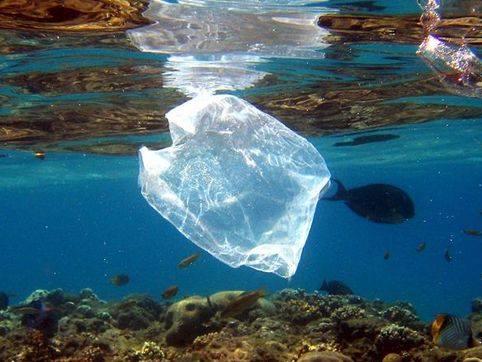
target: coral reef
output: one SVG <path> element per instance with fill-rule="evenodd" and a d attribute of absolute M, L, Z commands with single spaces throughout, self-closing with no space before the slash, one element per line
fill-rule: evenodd
<path fill-rule="evenodd" d="M 411 305 L 403 302 L 388 304 L 379 300 L 369 301 L 356 296 L 325 296 L 300 290 L 285 289 L 266 298 L 262 298 L 235 317 L 221 318 L 222 311 L 242 291 L 222 291 L 209 296 L 190 296 L 172 304 L 167 301 L 159 302 L 145 295 L 131 295 L 119 301 L 102 301 L 89 288 L 72 295 L 57 288 L 51 291 L 37 290 L 21 303 L 0 312 L 0 360 L 31 361 L 216 361 L 288 361 L 321 362 L 378 361 L 390 362 L 411 361 L 478 361 L 482 356 L 482 346 L 460 351 L 445 350 L 433 345 L 426 324 L 420 321 Z M 42 324 L 28 325 L 22 324 L 23 313 L 31 313 L 31 306 L 40 301 L 50 306 L 46 314 L 53 313 L 58 317 L 54 333 L 49 335 Z M 471 320 L 480 337 L 482 314 L 478 305 L 480 300 L 474 300 Z"/>

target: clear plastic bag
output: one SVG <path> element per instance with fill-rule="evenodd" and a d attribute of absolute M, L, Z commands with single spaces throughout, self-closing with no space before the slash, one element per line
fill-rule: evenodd
<path fill-rule="evenodd" d="M 167 113 L 173 146 L 155 152 L 144 147 L 140 149 L 140 170 L 139 181 L 143 195 L 153 208 L 169 221 L 183 234 L 193 242 L 220 260 L 233 267 L 244 265 L 266 272 L 272 272 L 288 279 L 295 273 L 310 229 L 317 202 L 322 191 L 329 182 L 330 174 L 321 155 L 307 140 L 293 132 L 273 117 L 259 110 L 247 102 L 232 95 L 200 95 Z"/>

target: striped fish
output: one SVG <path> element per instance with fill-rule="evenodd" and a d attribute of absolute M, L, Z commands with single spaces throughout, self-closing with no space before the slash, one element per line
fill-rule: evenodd
<path fill-rule="evenodd" d="M 447 314 L 441 314 L 436 317 L 432 324 L 431 329 L 434 344 L 444 348 L 458 350 L 472 347 L 477 344 L 472 334 L 471 325 L 470 320 L 461 318 Z"/>

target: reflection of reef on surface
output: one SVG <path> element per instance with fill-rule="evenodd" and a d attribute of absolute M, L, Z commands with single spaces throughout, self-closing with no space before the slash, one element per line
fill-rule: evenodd
<path fill-rule="evenodd" d="M 140 91 L 152 88 L 162 88 L 163 84 L 162 77 L 162 68 L 158 65 L 125 65 L 117 67 L 87 67 L 76 69 L 70 69 L 59 72 L 45 73 L 47 72 L 34 72 L 8 76 L 2 79 L 2 82 L 11 86 L 18 88 L 18 93 L 29 94 L 36 94 L 40 93 L 47 96 L 91 92 Z"/>
<path fill-rule="evenodd" d="M 50 306 L 50 317 L 55 328 L 53 338 L 48 338 L 41 326 L 32 329 L 22 325 L 21 308 L 15 306 L 0 313 L 0 359 L 22 361 L 42 360 L 83 361 L 209 361 L 213 360 L 234 361 L 313 361 L 317 360 L 348 361 L 422 361 L 432 360 L 461 361 L 467 358 L 482 358 L 482 347 L 456 351 L 444 350 L 433 345 L 426 325 L 419 320 L 412 306 L 402 302 L 390 304 L 379 301 L 368 301 L 356 296 L 322 296 L 318 294 L 308 294 L 301 290 L 287 289 L 262 299 L 234 317 L 222 318 L 220 312 L 239 291 L 218 292 L 210 296 L 191 296 L 175 303 L 159 302 L 147 296 L 140 295 L 127 297 L 121 301 L 103 302 L 88 288 L 77 294 L 69 294 L 60 290 L 35 292 L 26 302 L 33 302 L 39 299 Z M 475 336 L 480 337 L 482 330 L 482 313 L 474 301 L 471 318 Z"/>
<path fill-rule="evenodd" d="M 29 104 L 7 107 L 15 101 L 0 97 L 5 109 L 10 108 L 15 111 L 0 116 L 0 141 L 6 146 L 43 146 L 65 140 L 80 140 L 95 137 L 136 134 L 149 134 L 167 131 L 168 126 L 164 116 L 166 112 L 184 101 L 185 97 L 171 88 L 159 89 L 162 85 L 161 71 L 154 66 L 143 65 L 101 69 L 85 68 L 56 73 L 31 73 L 11 76 L 4 79 L 5 83 L 14 88 L 18 94 L 39 94 L 50 97 L 60 97 L 65 90 L 74 95 L 86 92 L 97 95 L 89 100 L 59 100 L 47 105 Z M 400 98 L 440 95 L 444 94 L 444 90 L 437 80 L 432 78 L 393 83 L 388 76 L 386 84 L 360 87 L 349 83 L 326 81 L 321 84 L 291 93 L 270 93 L 247 97 L 249 101 L 264 111 L 278 118 L 291 128 L 306 134 L 326 134 L 353 129 L 357 130 L 397 124 L 425 122 L 441 118 L 454 119 L 482 117 L 482 109 L 478 107 L 416 103 L 408 100 L 401 102 Z M 77 151 L 88 152 L 89 148 L 79 147 Z M 345 74 L 356 75 L 356 71 L 352 70 Z M 108 153 L 114 153 L 115 146 Z M 126 153 L 119 149 L 120 154 Z"/>
<path fill-rule="evenodd" d="M 444 90 L 435 78 L 422 79 L 386 84 L 379 86 L 368 86 L 363 88 L 352 84 L 347 84 L 324 82 L 318 87 L 291 94 L 276 94 L 257 97 L 250 100 L 264 111 L 276 117 L 293 128 L 306 134 L 331 133 L 348 129 L 364 129 L 398 124 L 419 123 L 443 118 L 448 119 L 474 118 L 482 116 L 482 107 L 455 106 L 443 104 L 432 104 L 416 103 L 412 101 L 399 101 L 400 98 L 431 96 L 444 94 Z"/>
<path fill-rule="evenodd" d="M 132 134 L 146 134 L 150 132 L 158 132 L 167 131 L 168 127 L 164 116 L 167 109 L 173 107 L 166 104 L 166 109 L 159 108 L 155 109 L 141 100 L 125 100 L 119 99 L 119 103 L 104 104 L 102 108 L 95 104 L 89 104 L 62 106 L 35 107 L 22 112 L 18 115 L 11 115 L 3 118 L 0 124 L 0 141 L 5 145 L 33 145 L 41 143 L 96 137 Z"/>
<path fill-rule="evenodd" d="M 9 29 L 21 29 L 47 31 L 78 32 L 98 31 L 109 32 L 118 32 L 150 23 L 141 14 L 147 6 L 148 1 L 142 0 L 45 0 L 38 1 L 24 0 L 2 0 L 0 4 L 0 28 Z"/>
<path fill-rule="evenodd" d="M 422 26 L 417 16 L 392 16 L 327 14 L 319 17 L 318 25 L 332 33 L 325 40 L 331 43 L 336 43 L 357 42 L 364 41 L 368 42 L 379 41 L 405 43 L 414 43 L 418 44 L 422 42 L 424 37 Z M 473 16 L 469 17 L 451 18 L 446 18 L 441 21 L 435 33 L 439 37 L 444 40 L 456 43 L 460 43 L 462 38 L 468 45 L 482 45 L 482 20 L 480 17 Z"/>

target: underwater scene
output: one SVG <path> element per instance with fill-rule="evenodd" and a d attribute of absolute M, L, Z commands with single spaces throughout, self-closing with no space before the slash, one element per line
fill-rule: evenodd
<path fill-rule="evenodd" d="M 0 361 L 482 361 L 482 3 L 478 0 L 67 0 L 2 0 L 0 8 Z"/>

